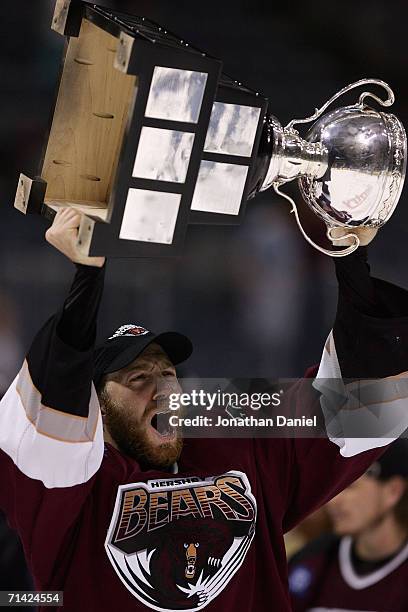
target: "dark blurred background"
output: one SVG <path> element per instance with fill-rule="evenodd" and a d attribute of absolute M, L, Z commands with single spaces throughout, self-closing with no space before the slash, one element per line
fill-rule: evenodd
<path fill-rule="evenodd" d="M 307 366 L 317 362 L 335 311 L 336 287 L 332 261 L 307 245 L 298 231 L 287 203 L 268 191 L 250 203 L 244 224 L 240 227 L 190 227 L 183 258 L 172 260 L 111 260 L 108 265 L 106 289 L 100 320 L 100 338 L 124 323 L 140 323 L 155 330 L 176 328 L 188 334 L 197 348 L 183 374 L 209 376 L 300 376 Z M 270 98 L 270 108 L 284 126 L 291 118 L 306 117 L 344 85 L 364 77 L 376 77 L 391 83 L 397 98 L 393 110 L 408 126 L 406 2 L 379 0 L 291 2 L 252 0 L 189 2 L 182 0 L 105 0 L 104 5 L 151 18 L 224 61 L 224 71 Z M 73 266 L 44 242 L 45 220 L 25 217 L 12 208 L 19 171 L 37 173 L 54 98 L 64 40 L 49 29 L 55 0 L 2 0 L 0 10 L 0 72 L 1 76 L 0 159 L 1 220 L 0 229 L 0 392 L 6 388 L 16 373 L 34 332 L 62 302 L 73 275 Z M 407 286 L 408 220 L 406 188 L 396 213 L 372 245 L 370 258 L 375 274 Z M 315 239 L 321 239 L 325 228 L 301 205 L 306 224 Z M 13 555 L 19 552 L 8 549 L 7 565 L 11 569 Z M 343 103 L 356 100 L 355 94 Z"/>
<path fill-rule="evenodd" d="M 154 260 L 110 260 L 108 268 L 107 283 L 99 327 L 101 337 L 124 322 L 135 322 L 154 329 L 177 328 L 190 335 L 197 349 L 184 373 L 211 376 L 296 376 L 319 359 L 322 345 L 333 320 L 336 290 L 332 261 L 309 247 L 301 237 L 287 203 L 269 191 L 250 202 L 244 224 L 240 227 L 190 227 L 182 259 Z M 154 0 L 105 0 L 104 5 L 151 18 L 224 61 L 224 71 L 270 98 L 270 109 L 284 125 L 292 118 L 308 116 L 342 86 L 364 77 L 378 77 L 392 84 L 397 100 L 392 110 L 408 125 L 406 27 L 408 11 L 402 2 L 373 1 L 293 3 L 247 0 L 194 2 Z M 19 171 L 37 173 L 54 98 L 64 40 L 49 28 L 55 0 L 2 2 L 1 6 L 1 112 L 0 116 L 1 146 L 0 183 L 2 206 L 0 236 L 0 384 L 4 387 L 15 373 L 33 334 L 62 301 L 72 277 L 73 267 L 44 242 L 45 221 L 41 218 L 25 217 L 12 208 Z M 405 190 L 396 213 L 374 242 L 370 259 L 375 273 L 404 285 L 408 230 L 407 195 Z M 324 228 L 301 203 L 304 220 L 315 239 L 323 238 Z M 291 190 L 299 202 L 300 196 L 295 187 Z M 345 102 L 356 101 L 356 93 Z"/>

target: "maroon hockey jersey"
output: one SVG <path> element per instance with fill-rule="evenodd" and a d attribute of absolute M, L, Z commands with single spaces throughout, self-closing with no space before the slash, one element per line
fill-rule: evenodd
<path fill-rule="evenodd" d="M 0 453 L 2 480 L 0 503 L 7 512 L 11 526 L 19 532 L 38 590 L 64 590 L 64 610 L 81 611 L 122 610 L 196 610 L 207 604 L 209 610 L 290 610 L 286 584 L 286 556 L 282 537 L 283 529 L 291 528 L 305 515 L 344 487 L 366 469 L 378 451 L 366 452 L 351 458 L 343 458 L 334 444 L 327 440 L 187 440 L 178 475 L 140 471 L 136 463 L 107 444 L 100 468 L 91 476 L 93 444 L 103 445 L 96 432 L 92 442 L 61 442 L 71 447 L 68 466 L 52 450 L 60 441 L 52 438 L 34 452 L 44 453 L 45 471 L 54 472 L 60 462 L 61 479 L 77 474 L 78 484 L 48 488 L 40 481 L 23 473 L 6 453 Z M 76 444 L 89 447 L 82 457 L 76 454 Z M 26 435 L 32 436 L 30 423 Z"/>
<path fill-rule="evenodd" d="M 392 557 L 368 573 L 360 575 L 354 567 L 352 555 L 352 540 L 349 536 L 341 539 L 332 536 L 323 538 L 309 545 L 290 562 L 289 581 L 293 612 L 328 612 L 332 611 L 353 612 L 406 612 L 408 608 L 408 592 L 407 588 L 408 570 L 408 543 Z"/>
<path fill-rule="evenodd" d="M 27 560 L 38 590 L 64 590 L 64 610 L 73 612 L 111 610 L 196 610 L 206 606 L 211 610 L 289 610 L 286 559 L 282 533 L 361 474 L 382 450 L 377 449 L 348 457 L 341 456 L 337 445 L 327 439 L 271 439 L 187 440 L 179 464 L 179 474 L 143 472 L 136 462 L 104 443 L 97 399 L 93 390 L 87 418 L 61 412 L 41 403 L 41 393 L 33 386 L 27 362 L 1 403 L 1 470 L 0 505 L 6 512 L 11 525 L 21 536 Z M 293 392 L 299 400 L 306 401 L 299 389 Z"/>
<path fill-rule="evenodd" d="M 22 368 L 0 404 L 0 508 L 4 510 L 12 528 L 18 531 L 37 590 L 60 590 L 64 592 L 64 612 L 179 610 L 282 612 L 290 610 L 283 532 L 294 527 L 299 521 L 361 475 L 391 439 L 346 439 L 338 426 L 332 439 L 187 439 L 175 474 L 142 470 L 137 462 L 104 443 L 100 407 L 92 381 L 93 349 L 77 350 L 59 338 L 59 315 L 50 320 L 37 335 Z M 317 380 L 342 377 L 339 363 L 332 333 L 323 353 Z M 397 378 L 372 408 L 372 413 L 399 410 L 401 397 Z M 287 400 L 302 409 L 310 400 L 310 384 L 300 383 L 287 394 Z M 387 360 L 388 375 L 402 372 Z M 395 435 L 402 433 L 408 421 L 395 428 Z M 382 339 L 385 326 L 383 321 L 379 334 Z M 358 351 L 353 353 L 353 359 L 359 359 Z"/>

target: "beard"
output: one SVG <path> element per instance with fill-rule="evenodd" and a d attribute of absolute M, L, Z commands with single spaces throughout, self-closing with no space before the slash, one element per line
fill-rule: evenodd
<path fill-rule="evenodd" d="M 178 436 L 174 441 L 168 442 L 164 442 L 160 445 L 155 445 L 148 439 L 147 429 L 149 420 L 144 419 L 140 422 L 135 421 L 134 414 L 127 408 L 114 401 L 107 391 L 103 389 L 99 396 L 100 404 L 105 413 L 104 421 L 104 425 L 117 445 L 121 452 L 136 460 L 144 469 L 168 469 L 179 459 L 183 444 L 182 438 Z"/>

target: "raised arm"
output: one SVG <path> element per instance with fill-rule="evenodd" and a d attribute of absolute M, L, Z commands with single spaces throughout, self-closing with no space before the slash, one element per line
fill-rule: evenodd
<path fill-rule="evenodd" d="M 360 248 L 353 255 L 335 261 L 337 278 L 339 284 L 338 305 L 333 334 L 339 364 L 343 378 L 352 379 L 384 378 L 398 375 L 408 370 L 408 291 L 385 281 L 371 277 L 366 248 Z"/>
<path fill-rule="evenodd" d="M 1 402 L 0 421 L 0 449 L 11 458 L 15 466 L 28 477 L 39 480 L 48 488 L 70 486 L 87 481 L 99 467 L 103 452 L 103 438 L 98 400 L 92 384 L 93 364 L 93 349 L 96 331 L 96 318 L 103 289 L 104 271 L 104 258 L 83 259 L 75 253 L 75 239 L 81 216 L 70 208 L 57 212 L 53 225 L 47 232 L 46 239 L 76 264 L 77 270 L 70 292 L 61 310 L 49 319 L 34 339 L 20 371 Z M 0 492 L 0 507 L 7 505 Z"/>
<path fill-rule="evenodd" d="M 59 211 L 46 238 L 76 264 L 77 270 L 68 296 L 61 310 L 49 319 L 34 339 L 21 369 L 0 403 L 0 507 L 5 513 L 10 524 L 20 534 L 30 568 L 36 568 L 34 574 L 37 584 L 46 584 L 54 562 L 92 487 L 95 476 L 102 461 L 104 448 L 102 425 L 98 399 L 92 384 L 93 366 L 93 346 L 95 338 L 97 313 L 103 289 L 104 271 L 104 259 L 100 258 L 87 261 L 77 256 L 73 247 L 80 220 L 79 214 L 72 211 Z"/>
<path fill-rule="evenodd" d="M 285 445 L 285 463 L 288 467 L 287 509 L 284 520 L 285 529 L 290 529 L 306 515 L 335 495 L 362 474 L 391 441 L 403 433 L 408 426 L 407 390 L 403 374 L 408 370 L 408 293 L 403 289 L 371 277 L 365 248 L 360 248 L 356 253 L 335 262 L 339 288 L 339 296 L 335 323 L 327 341 L 313 386 L 322 393 L 315 409 L 323 412 L 328 439 L 295 438 Z M 298 385 L 294 399 L 301 410 L 316 399 L 311 392 L 310 383 Z"/>

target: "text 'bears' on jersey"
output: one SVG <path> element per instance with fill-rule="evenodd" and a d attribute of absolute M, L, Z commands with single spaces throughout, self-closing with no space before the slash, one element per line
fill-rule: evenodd
<path fill-rule="evenodd" d="M 118 576 L 130 592 L 148 607 L 159 611 L 188 610 L 193 611 L 206 606 L 222 591 L 242 564 L 253 539 L 255 531 L 257 507 L 247 476 L 240 471 L 230 471 L 219 476 L 204 478 L 180 478 L 153 480 L 119 486 L 114 510 L 105 545 L 108 556 Z"/>

